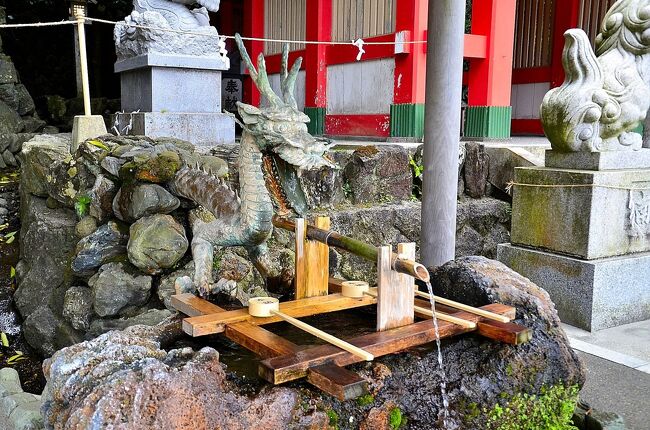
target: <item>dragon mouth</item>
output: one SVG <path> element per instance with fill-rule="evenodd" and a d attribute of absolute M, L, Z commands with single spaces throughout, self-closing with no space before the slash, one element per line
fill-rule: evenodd
<path fill-rule="evenodd" d="M 264 154 L 262 169 L 264 176 L 267 189 L 272 199 L 275 208 L 278 215 L 282 217 L 288 216 L 294 213 L 300 216 L 304 216 L 308 212 L 308 207 L 305 194 L 302 188 L 298 174 L 294 166 L 275 153 Z"/>

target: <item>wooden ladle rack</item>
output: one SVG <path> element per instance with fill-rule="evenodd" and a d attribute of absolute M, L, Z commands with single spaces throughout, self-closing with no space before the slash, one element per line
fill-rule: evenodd
<path fill-rule="evenodd" d="M 172 296 L 172 306 L 189 317 L 183 320 L 183 331 L 194 337 L 222 333 L 228 338 L 260 356 L 259 375 L 272 384 L 278 384 L 306 377 L 308 382 L 341 400 L 354 398 L 366 393 L 365 379 L 343 367 L 364 360 L 359 354 L 355 354 L 331 344 L 312 346 L 299 346 L 261 326 L 281 321 L 287 316 L 292 319 L 370 306 L 377 307 L 377 324 L 375 332 L 352 338 L 344 341 L 376 357 L 394 353 L 434 341 L 436 337 L 429 302 L 420 297 L 427 295 L 415 290 L 415 277 L 428 279 L 428 272 L 415 262 L 415 244 L 399 244 L 397 254 L 393 253 L 390 246 L 375 248 L 376 252 L 367 252 L 362 256 L 369 258 L 376 256 L 378 279 L 378 287 L 369 289 L 362 297 L 347 297 L 341 294 L 343 280 L 329 278 L 329 246 L 344 249 L 344 239 L 354 240 L 328 231 L 331 221 L 326 217 L 318 217 L 314 226 L 308 226 L 303 218 L 294 222 L 280 219 L 273 220 L 276 227 L 296 231 L 296 259 L 295 300 L 280 303 L 275 311 L 264 317 L 250 315 L 248 308 L 228 311 L 192 294 L 179 294 Z M 443 338 L 473 332 L 491 339 L 515 345 L 527 342 L 532 334 L 530 329 L 510 322 L 515 318 L 515 308 L 496 303 L 476 308 L 443 299 L 444 303 L 436 303 L 436 312 L 439 316 L 439 336 Z"/>

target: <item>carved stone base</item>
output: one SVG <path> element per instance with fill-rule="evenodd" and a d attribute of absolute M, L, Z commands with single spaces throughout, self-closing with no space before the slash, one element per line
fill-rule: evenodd
<path fill-rule="evenodd" d="M 650 253 L 637 254 L 630 256 L 610 258 L 587 261 L 509 244 L 503 244 L 498 247 L 498 260 L 529 279 L 547 291 L 551 297 L 563 322 L 588 330 L 593 331 L 644 320 L 650 318 Z"/>
<path fill-rule="evenodd" d="M 511 240 L 513 244 L 538 248 L 589 260 L 650 251 L 650 169 L 593 171 L 543 168 L 517 168 L 515 172 L 515 184 L 513 191 L 513 208 Z"/>
<path fill-rule="evenodd" d="M 188 141 L 194 144 L 199 151 L 203 147 L 208 148 L 216 145 L 235 142 L 235 124 L 233 118 L 227 114 L 215 113 L 174 113 L 146 112 L 133 114 L 118 114 L 117 116 L 121 133 L 131 121 L 132 127 L 128 133 L 130 135 L 145 135 L 153 138 L 172 137 Z"/>
<path fill-rule="evenodd" d="M 597 152 L 577 152 L 565 153 L 551 150 L 545 151 L 546 167 L 566 169 L 591 170 L 641 169 L 645 169 L 650 168 L 650 149 L 645 148 L 635 151 L 619 151 Z"/>

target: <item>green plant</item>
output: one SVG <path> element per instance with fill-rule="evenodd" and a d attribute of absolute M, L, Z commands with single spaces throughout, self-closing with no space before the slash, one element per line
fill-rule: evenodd
<path fill-rule="evenodd" d="M 394 430 L 396 430 L 400 428 L 404 423 L 404 418 L 401 411 L 398 407 L 395 407 L 390 410 L 389 415 L 389 427 Z"/>
<path fill-rule="evenodd" d="M 351 198 L 353 194 L 351 186 L 351 184 L 347 181 L 343 183 L 342 187 L 344 195 L 346 199 L 350 199 Z"/>
<path fill-rule="evenodd" d="M 412 156 L 409 156 L 409 163 L 413 177 L 413 181 L 412 196 L 417 199 L 421 198 L 422 192 L 422 179 L 424 171 L 424 166 L 416 161 Z"/>
<path fill-rule="evenodd" d="M 572 425 L 571 420 L 578 398 L 578 386 L 566 387 L 560 384 L 552 387 L 542 387 L 540 395 L 521 393 L 511 396 L 504 396 L 508 399 L 503 405 L 496 403 L 492 409 L 484 408 L 484 412 L 487 417 L 487 423 L 486 430 L 578 430 Z"/>
<path fill-rule="evenodd" d="M 373 404 L 375 399 L 373 395 L 369 394 L 366 394 L 361 396 L 356 399 L 356 402 L 359 407 L 363 407 Z"/>
<path fill-rule="evenodd" d="M 83 218 L 88 212 L 90 204 L 92 200 L 89 196 L 81 195 L 77 197 L 75 204 L 75 209 L 76 213 L 79 218 Z"/>
<path fill-rule="evenodd" d="M 329 425 L 335 428 L 336 429 L 338 429 L 338 425 L 339 417 L 337 413 L 334 410 L 330 409 L 326 411 L 326 413 L 329 419 Z"/>

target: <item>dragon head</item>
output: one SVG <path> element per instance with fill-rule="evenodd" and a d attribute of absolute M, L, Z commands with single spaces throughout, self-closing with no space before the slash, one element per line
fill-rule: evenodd
<path fill-rule="evenodd" d="M 299 215 L 303 215 L 307 209 L 306 200 L 298 178 L 302 171 L 328 166 L 336 167 L 325 155 L 330 141 L 312 136 L 308 131 L 307 125 L 310 121 L 309 117 L 298 109 L 294 93 L 296 79 L 302 63 L 302 58 L 298 58 L 290 70 L 288 66 L 289 48 L 287 43 L 283 48 L 280 77 L 282 96 L 277 95 L 270 85 L 263 54 L 259 55 L 256 69 L 240 37 L 237 33 L 236 41 L 243 59 L 256 86 L 269 103 L 268 107 L 259 108 L 238 102 L 238 112 L 242 120 L 240 124 L 246 133 L 252 135 L 264 157 L 263 169 L 270 193 L 280 213 L 287 212 L 292 209 Z"/>

